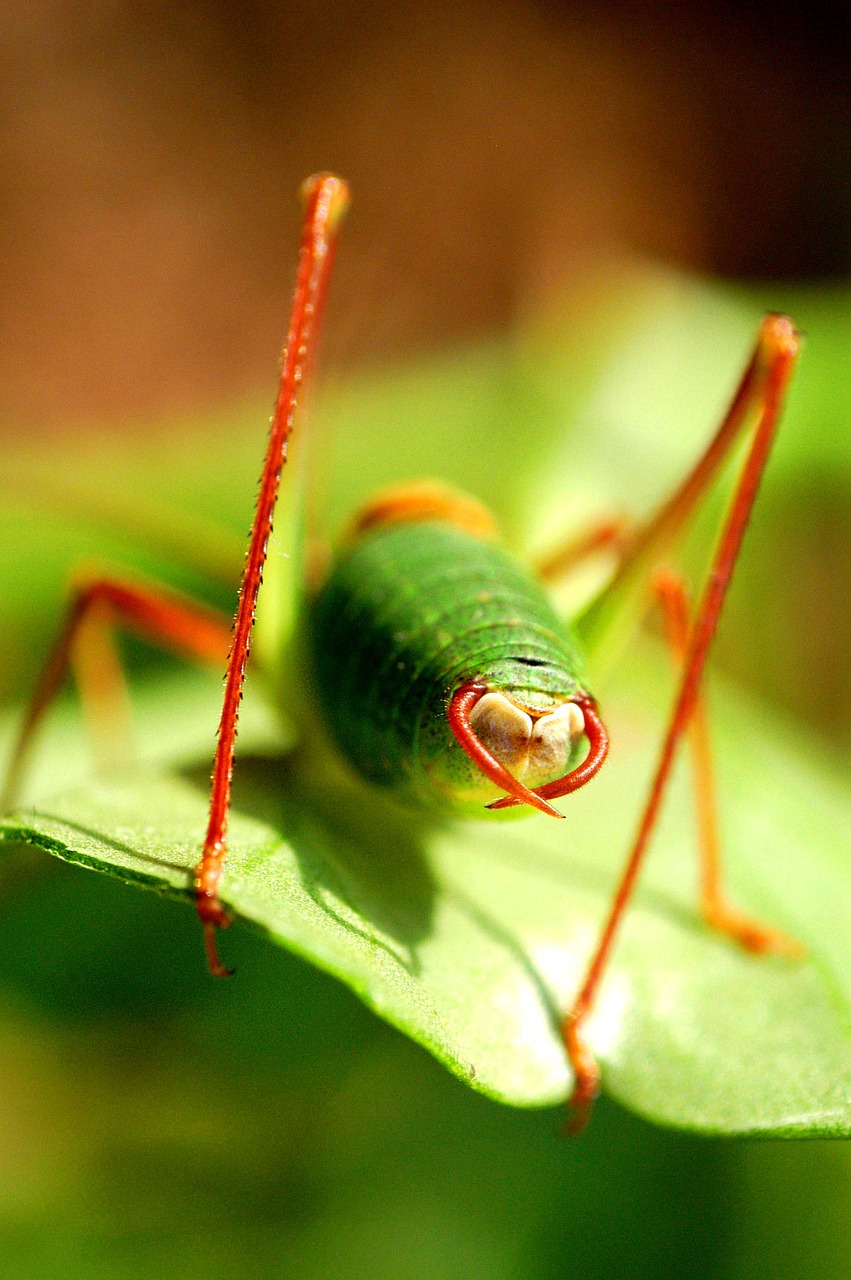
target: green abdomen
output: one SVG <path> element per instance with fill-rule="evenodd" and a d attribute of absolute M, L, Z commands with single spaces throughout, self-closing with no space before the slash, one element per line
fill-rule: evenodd
<path fill-rule="evenodd" d="M 309 644 L 316 696 L 332 739 L 359 773 L 373 782 L 402 789 L 429 803 L 435 800 L 432 762 L 457 758 L 458 786 L 462 791 L 471 766 L 452 738 L 444 711 L 455 689 L 471 680 L 520 691 L 529 705 L 545 710 L 575 693 L 582 683 L 577 648 L 534 579 L 497 544 L 481 541 L 446 523 L 431 521 L 386 526 L 361 536 L 339 560 L 309 611 Z"/>

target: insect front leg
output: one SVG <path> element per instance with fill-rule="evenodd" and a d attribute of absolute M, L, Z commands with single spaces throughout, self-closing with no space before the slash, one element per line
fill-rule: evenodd
<path fill-rule="evenodd" d="M 798 338 L 788 318 L 770 314 L 763 323 L 755 349 L 722 425 L 701 460 L 666 505 L 637 535 L 615 579 L 614 591 L 629 587 L 657 562 L 711 483 L 754 409 L 758 410 L 757 422 L 722 531 L 687 639 L 681 677 L 645 807 L 610 910 L 578 996 L 563 1025 L 564 1041 L 573 1067 L 575 1082 L 571 1101 L 574 1130 L 583 1127 L 599 1087 L 599 1069 L 587 1041 L 584 1029 L 608 962 L 623 915 L 632 896 L 661 809 L 679 744 L 691 725 L 700 701 L 700 690 L 705 664 L 750 514 L 779 421 L 783 401 L 798 354 Z M 757 950 L 769 949 L 781 936 L 767 933 L 748 935 L 746 928 L 738 940 L 757 944 Z M 717 872 L 710 874 L 710 898 L 717 889 Z M 786 939 L 775 949 L 790 950 Z"/>
<path fill-rule="evenodd" d="M 325 173 L 308 180 L 302 190 L 306 211 L 289 329 L 283 353 L 280 381 L 241 586 L 225 680 L 225 691 L 214 762 L 208 827 L 194 882 L 198 914 L 203 926 L 209 968 L 216 977 L 230 973 L 217 958 L 215 930 L 230 923 L 218 894 L 227 849 L 226 840 L 238 715 L 257 602 L 272 524 L 281 471 L 284 464 L 301 384 L 312 363 L 320 319 L 332 263 L 337 228 L 348 203 L 348 188 L 340 179 Z"/>

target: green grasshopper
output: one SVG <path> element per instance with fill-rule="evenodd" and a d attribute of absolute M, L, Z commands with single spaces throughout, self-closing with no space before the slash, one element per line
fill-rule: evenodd
<path fill-rule="evenodd" d="M 754 350 L 722 424 L 698 463 L 656 515 L 637 529 L 616 521 L 602 522 L 552 555 L 532 574 L 508 555 L 490 513 L 476 500 L 427 480 L 380 494 L 357 515 L 330 568 L 310 588 L 292 654 L 304 662 L 299 681 L 304 697 L 349 767 L 368 782 L 427 812 L 504 818 L 534 809 L 560 820 L 565 816 L 553 803 L 590 782 L 607 759 L 608 734 L 585 672 L 581 645 L 603 628 L 612 609 L 630 597 L 661 605 L 682 672 L 644 809 L 609 912 L 578 995 L 563 1020 L 563 1037 L 574 1075 L 572 1102 L 575 1128 L 582 1126 L 599 1088 L 599 1071 L 584 1030 L 662 806 L 678 747 L 688 738 L 697 782 L 703 917 L 752 952 L 798 952 L 795 941 L 736 912 L 721 891 L 710 747 L 700 682 L 798 353 L 798 338 L 788 318 L 771 313 L 762 323 Z M 4 800 L 10 807 L 38 728 L 73 659 L 84 697 L 103 700 L 102 626 L 116 623 L 203 660 L 226 665 L 225 690 L 214 764 L 207 831 L 193 883 L 211 973 L 228 974 L 217 953 L 216 933 L 230 922 L 218 895 L 225 860 L 237 722 L 258 597 L 279 485 L 303 381 L 313 361 L 339 226 L 349 198 L 345 182 L 325 173 L 306 182 L 304 229 L 279 388 L 233 629 L 222 616 L 161 589 L 103 576 L 81 583 L 34 693 L 13 753 Z M 691 612 L 682 580 L 667 565 L 667 556 L 754 413 L 756 424 L 701 598 Z M 617 554 L 618 568 L 603 593 L 569 626 L 550 603 L 547 588 L 605 545 Z"/>

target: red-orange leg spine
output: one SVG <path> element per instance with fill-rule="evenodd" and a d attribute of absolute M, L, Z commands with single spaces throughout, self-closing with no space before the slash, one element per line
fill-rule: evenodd
<path fill-rule="evenodd" d="M 608 961 L 623 914 L 631 898 L 659 814 L 680 740 L 689 726 L 698 698 L 704 667 L 761 478 L 778 425 L 782 403 L 798 353 L 797 334 L 788 318 L 771 314 L 763 323 L 757 348 L 717 439 L 735 437 L 725 429 L 732 418 L 738 425 L 751 402 L 761 403 L 761 414 L 716 549 L 691 632 L 685 666 L 638 831 L 610 911 L 575 1004 L 565 1019 L 562 1031 L 576 1080 L 571 1101 L 575 1129 L 582 1128 L 599 1088 L 599 1069 L 583 1036 L 583 1025 L 591 1008 Z"/>
<path fill-rule="evenodd" d="M 334 252 L 336 230 L 349 200 L 346 185 L 339 179 L 325 173 L 309 180 L 304 186 L 305 218 L 289 330 L 283 353 L 280 382 L 239 597 L 225 679 L 225 690 L 212 778 L 210 813 L 201 859 L 195 873 L 196 906 L 204 929 L 209 968 L 217 977 L 228 973 L 218 960 L 215 943 L 215 928 L 226 926 L 230 921 L 217 896 L 226 854 L 227 826 L 238 715 L 257 601 L 272 523 L 281 472 L 286 456 L 301 384 L 312 358 Z"/>

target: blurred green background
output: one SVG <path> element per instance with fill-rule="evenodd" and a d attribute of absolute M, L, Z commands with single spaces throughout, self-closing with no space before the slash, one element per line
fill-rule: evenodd
<path fill-rule="evenodd" d="M 393 406 L 400 385 L 426 391 L 456 361 L 475 396 L 483 362 L 506 361 L 542 412 L 569 414 L 590 437 L 588 468 L 604 475 L 588 503 L 620 497 L 628 480 L 639 510 L 660 495 L 693 451 L 694 435 L 676 436 L 677 406 L 699 434 L 719 408 L 761 309 L 787 306 L 808 332 L 804 365 L 720 642 L 720 661 L 817 738 L 819 750 L 845 758 L 848 738 L 849 340 L 849 6 L 822 5 L 782 17 L 769 5 L 344 4 L 55 2 L 4 7 L 0 88 L 0 420 L 4 467 L 45 467 L 72 487 L 82 478 L 114 499 L 137 490 L 238 530 L 247 527 L 297 235 L 294 191 L 308 171 L 335 167 L 352 181 L 355 199 L 331 303 L 324 363 L 336 450 L 357 449 L 346 429 L 366 400 Z M 58 865 L 25 884 L 6 877 L 0 942 L 0 1276 L 256 1276 L 276 1277 L 847 1276 L 851 1262 L 848 1145 L 720 1143 L 657 1132 L 603 1101 L 581 1142 L 564 1142 L 558 1113 L 511 1112 L 472 1094 L 329 979 L 237 928 L 226 941 L 240 974 L 232 983 L 207 982 L 190 913 L 176 905 Z M 27 497 L 6 478 L 2 520 L 2 695 L 16 701 L 52 626 L 68 561 L 106 555 L 202 590 L 201 574 L 168 565 L 143 539 L 26 511 Z M 329 501 L 338 513 L 349 499 L 343 465 Z M 697 286 L 691 271 L 748 285 Z"/>

